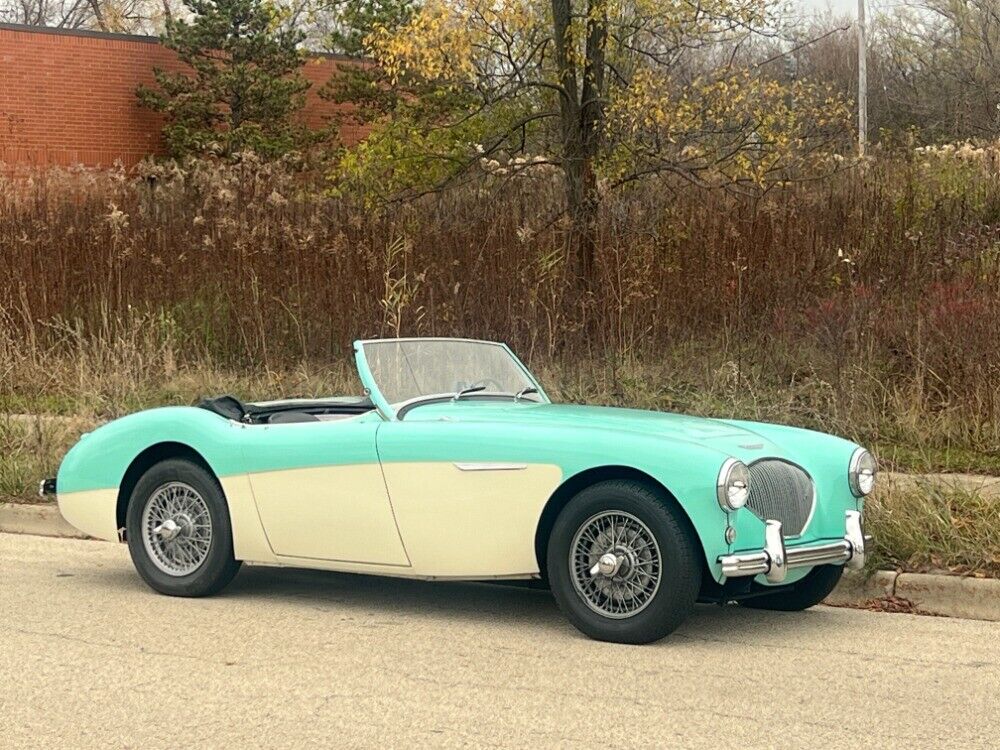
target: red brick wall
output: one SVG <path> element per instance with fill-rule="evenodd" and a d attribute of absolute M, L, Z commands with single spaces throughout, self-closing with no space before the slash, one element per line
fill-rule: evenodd
<path fill-rule="evenodd" d="M 171 51 L 161 46 L 155 38 L 82 32 L 67 32 L 0 25 L 0 164 L 9 167 L 64 166 L 111 167 L 117 160 L 130 167 L 147 155 L 164 153 L 160 116 L 139 106 L 135 93 L 138 84 L 153 84 L 153 67 L 176 69 L 181 66 Z M 302 117 L 309 127 L 323 125 L 337 107 L 319 98 L 316 91 L 337 69 L 338 59 L 319 56 L 304 66 L 304 75 L 313 82 Z M 350 144 L 362 135 L 357 127 L 345 126 L 340 136 Z"/>

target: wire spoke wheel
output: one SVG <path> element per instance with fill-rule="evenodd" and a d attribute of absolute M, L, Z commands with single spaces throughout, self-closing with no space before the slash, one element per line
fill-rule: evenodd
<path fill-rule="evenodd" d="M 655 537 L 647 525 L 633 515 L 622 511 L 606 511 L 591 516 L 578 529 L 570 546 L 569 566 L 574 587 L 589 608 L 602 616 L 614 619 L 624 619 L 636 615 L 648 606 L 658 592 L 662 576 L 662 559 L 660 549 Z"/>
<path fill-rule="evenodd" d="M 188 484 L 174 481 L 160 486 L 150 495 L 142 514 L 141 525 L 143 545 L 150 559 L 158 569 L 169 575 L 177 577 L 189 575 L 198 569 L 206 560 L 210 552 L 212 539 L 212 524 L 208 506 L 201 494 Z"/>

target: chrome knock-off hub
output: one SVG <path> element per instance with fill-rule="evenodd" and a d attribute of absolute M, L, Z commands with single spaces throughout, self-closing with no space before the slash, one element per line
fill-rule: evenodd
<path fill-rule="evenodd" d="M 181 531 L 183 527 L 170 517 L 153 529 L 153 533 L 157 535 L 164 541 L 169 541 L 175 538 Z"/>

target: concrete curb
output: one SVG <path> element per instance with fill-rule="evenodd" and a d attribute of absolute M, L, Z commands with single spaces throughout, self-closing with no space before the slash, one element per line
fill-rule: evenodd
<path fill-rule="evenodd" d="M 73 527 L 61 517 L 56 504 L 34 504 L 0 503 L 0 532 L 84 539 L 90 538 Z"/>
<path fill-rule="evenodd" d="M 892 472 L 886 472 L 879 476 L 884 477 L 888 487 L 895 488 L 905 491 L 924 490 L 931 488 L 973 494 L 992 499 L 1000 499 L 1000 477 L 984 475 L 956 474 L 908 474 Z"/>
<path fill-rule="evenodd" d="M 917 612 L 953 617 L 1000 622 L 1000 579 L 983 579 L 944 575 L 901 573 L 893 571 L 876 571 L 872 574 L 847 570 L 840 583 L 824 603 L 835 606 L 880 608 L 879 602 L 906 600 Z M 83 539 L 89 538 L 69 525 L 61 516 L 55 504 L 30 505 L 14 503 L 0 503 L 0 532 Z"/>
<path fill-rule="evenodd" d="M 1000 618 L 1000 579 L 975 578 L 936 574 L 900 573 L 893 571 L 877 571 L 873 573 L 847 571 L 833 593 L 825 600 L 826 604 L 837 606 L 868 607 L 879 610 L 884 603 L 907 603 L 918 613 L 999 622 Z"/>
<path fill-rule="evenodd" d="M 895 582 L 898 575 L 895 571 L 879 570 L 869 576 L 862 571 L 846 570 L 835 590 L 826 598 L 825 603 L 835 606 L 860 606 L 873 600 L 881 600 L 895 595 Z"/>
<path fill-rule="evenodd" d="M 913 602 L 915 606 L 924 611 L 956 617 L 994 621 L 1000 621 L 1000 580 L 925 574 L 902 573 L 897 576 L 895 586 L 895 596 Z"/>

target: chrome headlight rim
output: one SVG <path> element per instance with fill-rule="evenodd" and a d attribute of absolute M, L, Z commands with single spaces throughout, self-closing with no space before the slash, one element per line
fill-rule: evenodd
<path fill-rule="evenodd" d="M 717 481 L 717 499 L 720 506 L 725 512 L 734 512 L 745 506 L 749 498 L 749 482 L 750 478 L 749 467 L 739 459 L 729 458 L 723 464 L 720 470 Z M 734 496 L 730 491 L 730 487 L 736 487 L 741 491 Z"/>
<path fill-rule="evenodd" d="M 864 498 L 871 494 L 874 489 L 878 470 L 877 463 L 874 457 L 867 449 L 860 447 L 853 452 L 850 462 L 848 476 L 850 489 L 853 495 L 858 498 Z"/>

